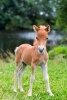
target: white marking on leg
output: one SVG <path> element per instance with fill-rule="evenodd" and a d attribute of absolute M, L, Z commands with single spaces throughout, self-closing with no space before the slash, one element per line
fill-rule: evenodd
<path fill-rule="evenodd" d="M 19 74 L 19 67 L 21 66 L 21 62 L 16 68 L 15 72 L 14 73 L 14 92 L 17 92 L 16 88 L 17 82 L 17 78 Z"/>
<path fill-rule="evenodd" d="M 46 85 L 47 92 L 48 92 L 50 96 L 54 96 L 52 92 L 51 91 L 50 87 L 49 78 L 47 66 L 47 62 L 44 66 L 44 63 L 42 66 L 42 70 L 44 77 Z"/>
<path fill-rule="evenodd" d="M 34 64 L 30 65 L 32 66 L 32 73 L 30 79 L 30 85 L 28 93 L 28 96 L 32 96 L 32 89 L 33 83 L 35 79 L 34 72 L 35 72 L 35 68 L 36 68 Z"/>
<path fill-rule="evenodd" d="M 22 73 L 19 73 L 18 78 L 18 87 L 22 93 L 24 91 L 22 87 Z"/>
<path fill-rule="evenodd" d="M 17 82 L 17 75 L 19 68 L 17 66 L 16 69 L 14 73 L 14 92 L 17 92 L 16 88 Z"/>
<path fill-rule="evenodd" d="M 31 75 L 30 80 L 30 85 L 28 93 L 28 96 L 32 96 L 32 89 L 33 83 L 35 79 L 34 75 Z"/>
<path fill-rule="evenodd" d="M 19 72 L 18 79 L 18 87 L 22 93 L 23 92 L 24 92 L 23 88 L 22 87 L 22 76 L 23 72 L 26 67 L 27 66 L 21 66 L 21 68 Z"/>

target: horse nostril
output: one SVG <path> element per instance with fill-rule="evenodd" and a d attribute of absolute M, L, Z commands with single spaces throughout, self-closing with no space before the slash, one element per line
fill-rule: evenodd
<path fill-rule="evenodd" d="M 43 49 L 44 51 L 44 48 Z"/>
<path fill-rule="evenodd" d="M 44 51 L 42 50 L 38 50 L 42 53 Z"/>
<path fill-rule="evenodd" d="M 39 46 L 39 48 L 38 48 L 40 53 L 42 53 L 44 51 L 44 47 L 43 46 Z"/>

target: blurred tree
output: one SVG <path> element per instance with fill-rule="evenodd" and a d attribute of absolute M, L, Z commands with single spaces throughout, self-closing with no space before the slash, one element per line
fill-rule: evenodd
<path fill-rule="evenodd" d="M 67 32 L 67 0 L 58 0 L 57 5 L 57 14 L 56 27 L 59 29 L 63 30 Z"/>
<path fill-rule="evenodd" d="M 24 29 L 28 28 L 26 29 L 31 29 L 33 24 L 46 24 L 50 23 L 48 24 L 53 25 L 55 24 L 55 15 L 54 8 L 54 4 L 52 4 L 53 0 L 4 0 L 0 1 L 0 28 L 3 29 L 7 29 L 5 30 L 12 29 L 21 29 L 26 28 Z"/>

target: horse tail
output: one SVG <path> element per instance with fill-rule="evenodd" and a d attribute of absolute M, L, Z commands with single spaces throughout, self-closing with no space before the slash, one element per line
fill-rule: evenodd
<path fill-rule="evenodd" d="M 15 52 L 15 56 L 17 52 L 19 47 L 16 47 L 14 51 Z"/>

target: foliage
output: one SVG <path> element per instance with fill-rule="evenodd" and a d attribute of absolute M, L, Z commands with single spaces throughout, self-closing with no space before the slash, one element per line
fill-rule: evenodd
<path fill-rule="evenodd" d="M 65 34 L 62 39 L 58 41 L 58 44 L 66 45 L 67 47 L 67 38 Z"/>
<path fill-rule="evenodd" d="M 67 22 L 66 24 L 67 20 L 67 0 L 62 1 L 64 0 L 0 0 L 0 29 L 4 29 L 7 30 L 12 29 L 10 30 L 17 29 L 23 29 L 23 28 L 27 29 L 31 29 L 33 24 L 49 24 L 54 26 L 55 24 L 56 21 L 56 28 L 58 29 L 65 30 L 67 33 L 67 24 L 66 26 Z"/>
<path fill-rule="evenodd" d="M 29 88 L 29 84 L 31 72 L 30 71 L 31 69 L 28 65 L 23 75 L 22 81 L 23 83 L 23 87 L 25 91 L 24 93 L 19 91 L 18 89 L 17 92 L 18 93 L 13 92 L 14 77 L 15 63 L 15 62 L 11 60 L 11 62 L 10 63 L 6 63 L 2 61 L 0 61 L 0 100 L 66 100 L 67 96 L 67 80 L 66 82 L 67 74 L 67 62 L 64 58 L 60 63 L 57 59 L 53 60 L 49 60 L 48 64 L 49 66 L 48 70 L 49 68 L 50 83 L 52 92 L 53 90 L 54 96 L 55 97 L 50 97 L 46 91 L 44 79 L 42 74 L 41 69 L 40 67 L 37 67 L 35 74 L 35 81 L 33 87 L 33 93 L 32 97 L 27 97 L 27 93 Z"/>
<path fill-rule="evenodd" d="M 44 23 L 54 24 L 54 19 L 55 17 L 53 13 L 53 9 L 52 2 L 49 1 L 51 0 L 36 0 L 38 1 L 34 0 L 4 0 L 0 1 L 0 29 L 7 29 L 5 30 L 11 29 L 11 30 L 15 29 L 19 29 L 23 28 L 22 29 L 24 28 L 31 29 L 31 26 L 34 24 L 46 24 Z"/>
<path fill-rule="evenodd" d="M 7 62 L 11 62 L 10 61 L 12 58 L 14 61 L 15 57 L 14 59 L 14 54 L 9 51 L 0 50 L 0 59 L 1 59 Z"/>
<path fill-rule="evenodd" d="M 57 46 L 59 47 L 55 47 L 53 50 L 49 51 L 49 55 L 50 59 L 54 59 L 57 55 L 58 58 L 58 56 L 62 56 L 63 58 L 67 58 L 67 46 Z"/>
<path fill-rule="evenodd" d="M 67 0 L 58 0 L 57 7 L 57 14 L 56 27 L 59 29 L 65 30 L 67 33 Z"/>

